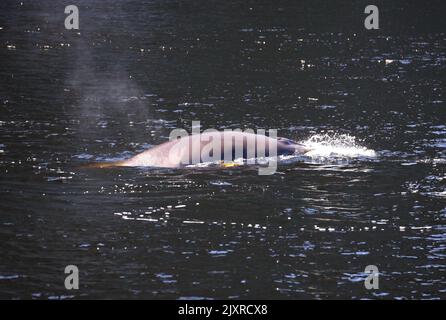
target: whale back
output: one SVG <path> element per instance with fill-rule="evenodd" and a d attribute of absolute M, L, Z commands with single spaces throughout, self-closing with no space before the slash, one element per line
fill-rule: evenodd
<path fill-rule="evenodd" d="M 127 160 L 118 162 L 93 164 L 92 167 L 103 168 L 118 166 L 144 166 L 173 168 L 188 165 L 221 160 L 226 161 L 233 161 L 240 158 L 247 159 L 280 155 L 289 155 L 297 153 L 304 153 L 311 150 L 289 139 L 280 137 L 276 139 L 263 135 L 239 131 L 211 131 L 182 137 L 178 139 L 166 142 L 149 149 Z"/>

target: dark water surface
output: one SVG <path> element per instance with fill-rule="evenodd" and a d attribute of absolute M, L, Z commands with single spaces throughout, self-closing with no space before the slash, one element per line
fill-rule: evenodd
<path fill-rule="evenodd" d="M 80 32 L 64 30 L 64 1 L 0 1 L 0 298 L 287 298 L 408 298 L 427 299 L 446 298 L 446 116 L 445 109 L 446 31 L 437 2 L 424 11 L 410 6 L 406 11 L 394 5 L 381 6 L 381 31 L 366 31 L 363 26 L 365 3 L 339 6 L 323 1 L 299 3 L 292 1 L 75 1 L 80 11 Z M 203 128 L 279 128 L 279 135 L 303 141 L 316 136 L 335 147 L 350 139 L 376 152 L 377 157 L 348 156 L 340 158 L 325 157 L 281 165 L 275 175 L 259 176 L 254 168 L 161 170 L 135 168 L 85 169 L 80 166 L 94 161 L 122 159 L 167 140 L 172 128 L 190 128 L 192 120 L 200 120 Z M 64 290 L 64 267 L 73 264 L 80 269 L 80 290 Z M 379 290 L 364 289 L 365 266 L 376 265 L 380 270 Z"/>

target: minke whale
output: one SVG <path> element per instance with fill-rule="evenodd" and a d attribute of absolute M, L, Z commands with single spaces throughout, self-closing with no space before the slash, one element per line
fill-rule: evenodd
<path fill-rule="evenodd" d="M 281 137 L 275 138 L 260 134 L 238 131 L 214 131 L 194 134 L 180 137 L 153 147 L 128 159 L 122 161 L 94 163 L 90 167 L 102 168 L 109 167 L 149 167 L 172 168 L 179 168 L 206 162 L 222 161 L 224 163 L 229 163 L 234 160 L 244 158 L 248 163 L 255 163 L 255 160 L 260 157 L 272 157 L 280 155 L 291 155 L 295 154 L 299 155 L 311 151 L 311 149 L 290 139 Z"/>

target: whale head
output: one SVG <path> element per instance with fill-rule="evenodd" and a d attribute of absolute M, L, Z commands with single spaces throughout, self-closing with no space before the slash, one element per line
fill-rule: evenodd
<path fill-rule="evenodd" d="M 278 154 L 286 155 L 299 154 L 304 154 L 310 151 L 311 151 L 311 149 L 305 146 L 290 139 L 282 137 L 277 137 L 278 143 Z"/>

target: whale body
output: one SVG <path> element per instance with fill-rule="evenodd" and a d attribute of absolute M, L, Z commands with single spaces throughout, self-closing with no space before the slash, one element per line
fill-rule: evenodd
<path fill-rule="evenodd" d="M 115 162 L 95 164 L 96 167 L 124 166 L 133 167 L 148 167 L 177 168 L 200 163 L 219 160 L 224 161 L 232 161 L 236 159 L 251 159 L 259 157 L 267 157 L 279 155 L 306 154 L 310 149 L 287 138 L 274 138 L 259 134 L 237 131 L 226 131 L 222 132 L 216 131 L 185 136 L 160 144 L 149 149 L 126 160 Z"/>

